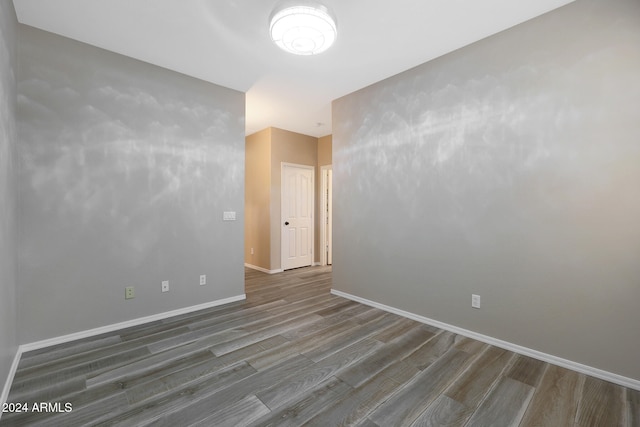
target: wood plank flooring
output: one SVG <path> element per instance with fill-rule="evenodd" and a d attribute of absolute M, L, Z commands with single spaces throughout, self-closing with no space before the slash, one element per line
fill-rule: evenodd
<path fill-rule="evenodd" d="M 2 414 L 0 426 L 324 426 L 500 426 L 640 427 L 640 393 L 438 329 L 331 295 L 331 268 L 312 267 L 270 275 L 246 269 L 246 300 L 24 354 L 17 371 L 8 402 L 27 404 L 29 412 Z M 52 403 L 41 412 L 33 411 L 33 403 Z M 64 412 L 67 402 L 72 411 Z"/>

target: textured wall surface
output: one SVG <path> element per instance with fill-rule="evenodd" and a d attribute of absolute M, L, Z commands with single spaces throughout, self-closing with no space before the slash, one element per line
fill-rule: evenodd
<path fill-rule="evenodd" d="M 560 357 L 640 380 L 640 312 L 637 307 L 640 296 L 640 2 L 633 0 L 579 1 L 333 102 L 334 183 L 334 288 L 342 291 Z M 482 295 L 482 309 L 471 309 L 471 293 Z"/>
<path fill-rule="evenodd" d="M 18 134 L 20 141 L 19 209 L 20 341 L 25 343 L 244 294 L 243 254 L 244 122 L 244 94 L 204 82 L 22 25 L 20 29 L 18 92 Z M 135 286 L 136 299 L 124 301 L 124 287 Z M 222 221 L 223 211 L 237 211 L 237 222 Z M 171 281 L 169 293 L 160 293 L 162 279 Z M 199 286 L 199 274 L 208 274 L 207 286 Z"/>
<path fill-rule="evenodd" d="M 11 365 L 17 350 L 16 301 L 17 271 L 16 250 L 17 252 L 16 221 L 17 200 L 16 195 L 16 121 L 15 117 L 16 103 L 16 82 L 15 75 L 17 66 L 15 51 L 17 36 L 17 23 L 12 2 L 8 0 L 0 0 L 0 394 L 10 370 Z"/>
<path fill-rule="evenodd" d="M 331 165 L 332 161 L 332 135 L 328 135 L 323 137 L 318 138 L 318 168 L 323 167 L 321 166 Z"/>

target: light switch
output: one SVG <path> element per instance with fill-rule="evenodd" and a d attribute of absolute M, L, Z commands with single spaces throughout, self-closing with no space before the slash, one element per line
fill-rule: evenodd
<path fill-rule="evenodd" d="M 472 294 L 472 307 L 478 309 L 480 308 L 481 304 L 481 299 L 480 295 Z"/>

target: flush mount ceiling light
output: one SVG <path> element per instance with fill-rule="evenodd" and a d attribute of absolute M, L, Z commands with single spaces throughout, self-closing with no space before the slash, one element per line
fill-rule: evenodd
<path fill-rule="evenodd" d="M 294 3 L 289 2 L 282 4 L 273 11 L 270 21 L 270 32 L 272 40 L 281 48 L 288 52 L 299 55 L 312 55 L 321 53 L 330 47 L 337 37 L 337 32 L 335 20 L 326 7 L 318 3 L 310 1 L 299 1 Z"/>

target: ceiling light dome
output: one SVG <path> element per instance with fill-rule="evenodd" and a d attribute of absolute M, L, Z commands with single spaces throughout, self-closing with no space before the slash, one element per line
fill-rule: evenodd
<path fill-rule="evenodd" d="M 275 9 L 271 16 L 270 23 L 270 32 L 272 40 L 281 48 L 288 52 L 299 55 L 312 55 L 321 53 L 330 47 L 337 37 L 337 32 L 335 20 L 327 8 L 319 3 L 308 1 L 299 1 L 295 3 L 287 2 Z"/>

